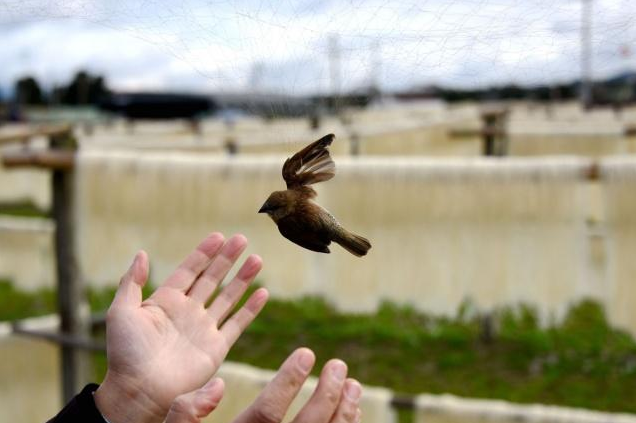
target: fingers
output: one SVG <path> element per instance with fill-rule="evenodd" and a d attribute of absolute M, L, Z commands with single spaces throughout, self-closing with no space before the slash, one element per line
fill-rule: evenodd
<path fill-rule="evenodd" d="M 343 392 L 341 396 L 340 402 L 330 422 L 331 423 L 357 423 L 361 418 L 361 412 L 359 408 L 359 400 L 362 392 L 360 383 L 353 379 L 347 379 L 345 382 Z"/>
<path fill-rule="evenodd" d="M 194 278 L 190 283 L 191 287 L 187 294 L 192 298 L 204 304 L 225 277 L 238 258 L 245 249 L 247 245 L 247 240 L 244 236 L 239 234 L 232 237 L 224 244 L 214 259 L 209 263 L 209 267 L 203 268 L 196 274 L 195 279 L 201 272 L 201 274 L 195 282 Z"/>
<path fill-rule="evenodd" d="M 332 359 L 324 367 L 321 373 L 317 387 L 310 399 L 297 415 L 293 421 L 295 423 L 329 423 L 335 415 L 341 401 L 342 393 L 347 372 L 347 368 L 345 363 L 337 359 Z"/>
<path fill-rule="evenodd" d="M 202 418 L 206 416 L 217 407 L 223 395 L 224 385 L 223 381 L 218 378 L 213 378 L 205 385 L 199 389 L 176 397 L 171 406 L 165 421 L 167 423 L 199 423 Z"/>
<path fill-rule="evenodd" d="M 240 335 L 261 311 L 267 301 L 269 295 L 267 290 L 263 288 L 260 288 L 252 294 L 244 305 L 231 317 L 221 326 L 220 331 L 225 338 L 227 347 L 230 348 L 236 341 Z"/>
<path fill-rule="evenodd" d="M 262 259 L 256 255 L 250 255 L 232 281 L 224 288 L 208 309 L 211 316 L 216 322 L 221 323 L 228 315 L 241 298 L 262 267 Z"/>
<path fill-rule="evenodd" d="M 123 306 L 140 306 L 142 299 L 142 289 L 147 280 L 149 268 L 147 254 L 143 251 L 139 251 L 135 256 L 133 262 L 128 270 L 122 277 L 112 305 Z"/>
<path fill-rule="evenodd" d="M 345 362 L 335 359 L 329 361 L 323 369 L 317 386 L 311 398 L 294 419 L 293 423 L 359 423 L 361 419 L 361 412 L 359 408 L 359 399 L 361 395 L 361 386 L 355 379 L 345 379 L 347 370 Z M 265 388 L 253 404 L 233 422 L 236 423 L 278 423 L 282 421 L 293 400 L 306 380 L 315 362 L 315 357 L 311 350 L 300 348 L 287 358 L 272 381 Z"/>
<path fill-rule="evenodd" d="M 212 260 L 224 244 L 224 238 L 222 234 L 218 233 L 212 233 L 202 241 L 192 253 L 182 262 L 171 276 L 165 281 L 164 286 L 187 292 L 200 274 L 207 268 Z"/>
<path fill-rule="evenodd" d="M 291 354 L 281 366 L 273 380 L 269 382 L 262 392 L 252 405 L 233 422 L 235 423 L 276 423 L 281 422 L 285 414 L 307 378 L 315 362 L 315 356 L 312 351 L 306 348 L 299 348 Z"/>

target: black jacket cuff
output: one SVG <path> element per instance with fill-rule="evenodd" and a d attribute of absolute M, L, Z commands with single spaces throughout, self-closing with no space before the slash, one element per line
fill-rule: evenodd
<path fill-rule="evenodd" d="M 77 395 L 54 417 L 47 422 L 50 423 L 107 423 L 97 408 L 95 403 L 93 394 L 99 386 L 98 384 L 89 384 Z"/>

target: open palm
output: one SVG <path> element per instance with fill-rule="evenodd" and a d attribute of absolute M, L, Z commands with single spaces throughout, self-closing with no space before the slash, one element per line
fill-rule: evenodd
<path fill-rule="evenodd" d="M 236 275 L 206 309 L 206 304 L 247 245 L 247 240 L 241 235 L 234 236 L 226 242 L 221 234 L 215 233 L 209 236 L 188 256 L 168 279 L 146 300 L 142 302 L 141 290 L 148 276 L 148 258 L 144 252 L 138 253 L 131 267 L 123 277 L 107 316 L 108 372 L 102 386 L 127 391 L 129 397 L 140 403 L 153 415 L 164 416 L 176 396 L 200 387 L 211 378 L 238 337 L 264 306 L 268 295 L 265 289 L 258 289 L 237 312 L 228 317 L 262 266 L 261 258 L 254 255 L 248 258 Z"/>

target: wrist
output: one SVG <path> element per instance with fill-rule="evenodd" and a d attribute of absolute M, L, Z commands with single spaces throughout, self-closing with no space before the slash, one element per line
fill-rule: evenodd
<path fill-rule="evenodd" d="M 163 422 L 168 410 L 164 410 L 141 390 L 139 387 L 120 379 L 115 375 L 108 371 L 102 383 L 94 394 L 94 399 L 96 407 L 103 417 L 110 423 L 148 423 Z"/>

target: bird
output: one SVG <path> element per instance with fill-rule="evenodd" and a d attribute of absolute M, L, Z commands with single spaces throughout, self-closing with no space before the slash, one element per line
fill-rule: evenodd
<path fill-rule="evenodd" d="M 340 224 L 332 214 L 312 200 L 318 195 L 310 185 L 332 179 L 335 175 L 335 164 L 331 157 L 328 149 L 335 138 L 335 134 L 328 134 L 307 146 L 286 160 L 282 168 L 282 174 L 287 186 L 286 190 L 272 192 L 257 213 L 266 213 L 274 222 L 283 236 L 294 243 L 309 250 L 322 253 L 330 253 L 329 246 L 331 242 L 338 244 L 352 254 L 359 257 L 365 256 L 371 247 L 369 240 L 346 229 Z"/>

